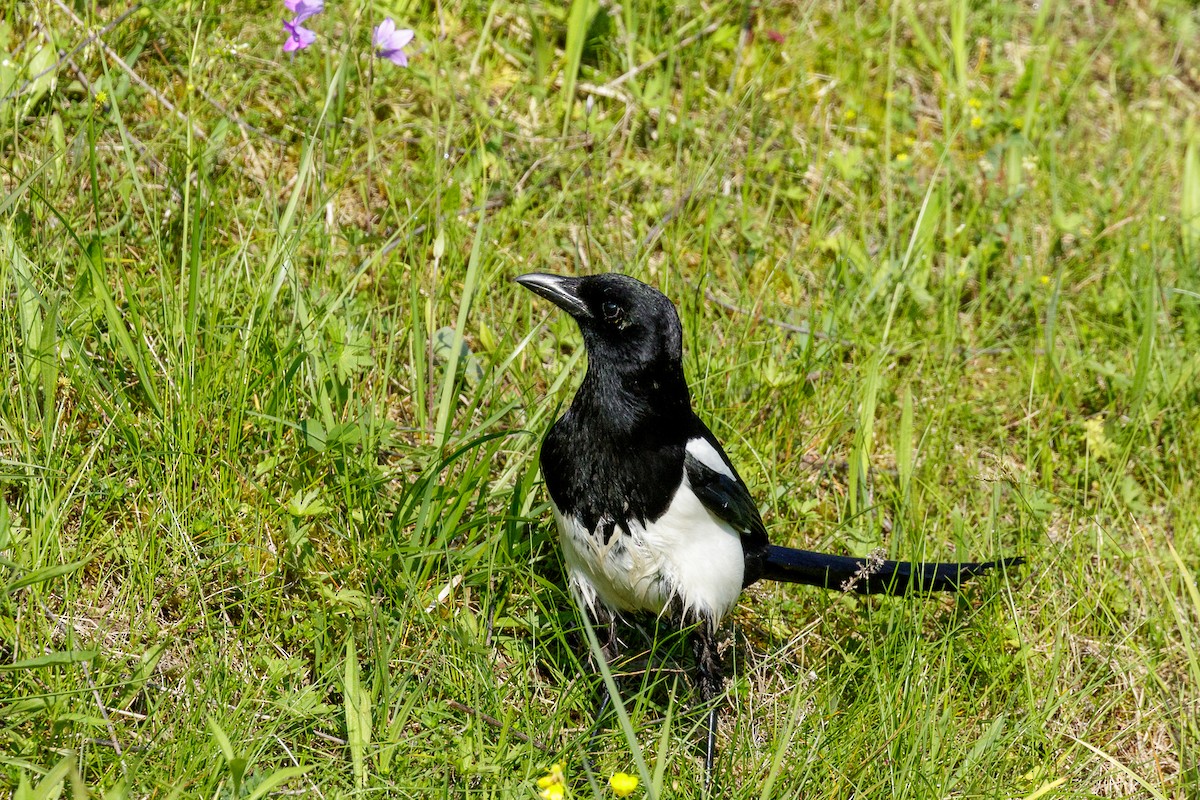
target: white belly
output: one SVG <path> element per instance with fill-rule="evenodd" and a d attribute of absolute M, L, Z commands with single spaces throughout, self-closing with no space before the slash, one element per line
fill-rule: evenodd
<path fill-rule="evenodd" d="M 606 545 L 602 536 L 586 529 L 576 517 L 564 517 L 555 505 L 554 510 L 570 579 L 589 608 L 594 608 L 597 601 L 613 611 L 647 611 L 658 615 L 675 606 L 686 615 L 709 619 L 714 627 L 732 609 L 743 586 L 744 560 L 740 536 L 732 527 L 709 512 L 691 490 L 686 478 L 668 509 L 660 518 L 646 525 L 631 521 L 628 535 L 617 527 Z"/>

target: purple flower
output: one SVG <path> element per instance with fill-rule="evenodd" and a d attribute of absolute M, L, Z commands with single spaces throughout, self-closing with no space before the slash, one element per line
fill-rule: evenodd
<path fill-rule="evenodd" d="M 284 0 L 284 4 L 287 10 L 291 12 L 295 15 L 293 22 L 297 24 L 319 13 L 323 12 L 324 8 L 324 0 Z"/>
<path fill-rule="evenodd" d="M 409 44 L 414 37 L 414 31 L 410 29 L 397 29 L 393 20 L 389 17 L 375 28 L 372 41 L 378 55 L 391 61 L 398 66 L 404 67 L 408 66 L 408 56 L 402 49 Z"/>
<path fill-rule="evenodd" d="M 303 49 L 314 43 L 316 36 L 315 32 L 300 25 L 300 18 L 283 22 L 284 30 L 288 37 L 283 46 L 283 52 L 289 52 Z"/>

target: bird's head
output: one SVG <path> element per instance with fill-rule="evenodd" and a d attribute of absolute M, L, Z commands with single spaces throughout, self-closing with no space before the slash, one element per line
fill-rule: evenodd
<path fill-rule="evenodd" d="M 577 277 L 532 273 L 516 277 L 517 282 L 563 309 L 573 317 L 580 327 L 591 365 L 610 368 L 623 373 L 636 372 L 655 367 L 677 367 L 682 360 L 682 328 L 676 309 L 667 297 L 655 289 L 628 276 L 614 273 Z"/>

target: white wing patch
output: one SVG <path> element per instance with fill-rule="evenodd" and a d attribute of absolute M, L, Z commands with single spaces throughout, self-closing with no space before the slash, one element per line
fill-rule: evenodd
<path fill-rule="evenodd" d="M 688 615 L 708 619 L 714 628 L 734 606 L 741 591 L 745 567 L 740 535 L 727 523 L 711 514 L 691 489 L 686 476 L 666 512 L 656 520 L 645 525 L 631 520 L 628 535 L 618 527 L 606 545 L 601 534 L 587 530 L 577 517 L 565 517 L 554 507 L 569 577 L 587 606 L 594 608 L 597 601 L 613 611 L 644 611 L 660 614 L 675 606 Z M 703 442 L 708 448 L 708 456 L 727 474 L 728 470 L 710 444 Z M 600 520 L 596 528 L 602 528 L 607 520 Z"/>
<path fill-rule="evenodd" d="M 736 480 L 733 472 L 717 450 L 710 442 L 703 438 L 697 438 L 689 439 L 686 445 L 686 452 L 706 467 L 729 478 Z"/>

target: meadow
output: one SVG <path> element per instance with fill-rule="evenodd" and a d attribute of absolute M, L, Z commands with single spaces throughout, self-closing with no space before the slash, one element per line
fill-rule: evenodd
<path fill-rule="evenodd" d="M 686 646 L 646 620 L 629 634 L 630 658 L 614 664 L 626 715 L 603 726 L 585 770 L 590 715 L 600 682 L 567 590 L 537 461 L 539 439 L 569 401 L 587 363 L 572 320 L 510 281 L 522 272 L 626 272 L 663 290 L 681 309 L 692 398 L 756 495 L 774 542 L 830 552 L 942 561 L 1024 555 L 1027 565 L 946 598 L 862 598 L 798 587 L 752 586 L 723 631 L 728 684 L 715 796 L 835 798 L 1191 798 L 1200 792 L 1200 9 L 1193 0 L 987 0 L 616 2 L 337 2 L 304 21 L 315 40 L 284 53 L 283 2 L 0 0 L 0 791 L 16 797 L 538 797 L 551 764 L 562 763 L 567 797 L 608 797 L 614 772 L 637 776 L 633 797 L 701 797 L 703 778 Z M 372 30 L 386 18 L 415 31 L 404 67 L 373 52 Z"/>

